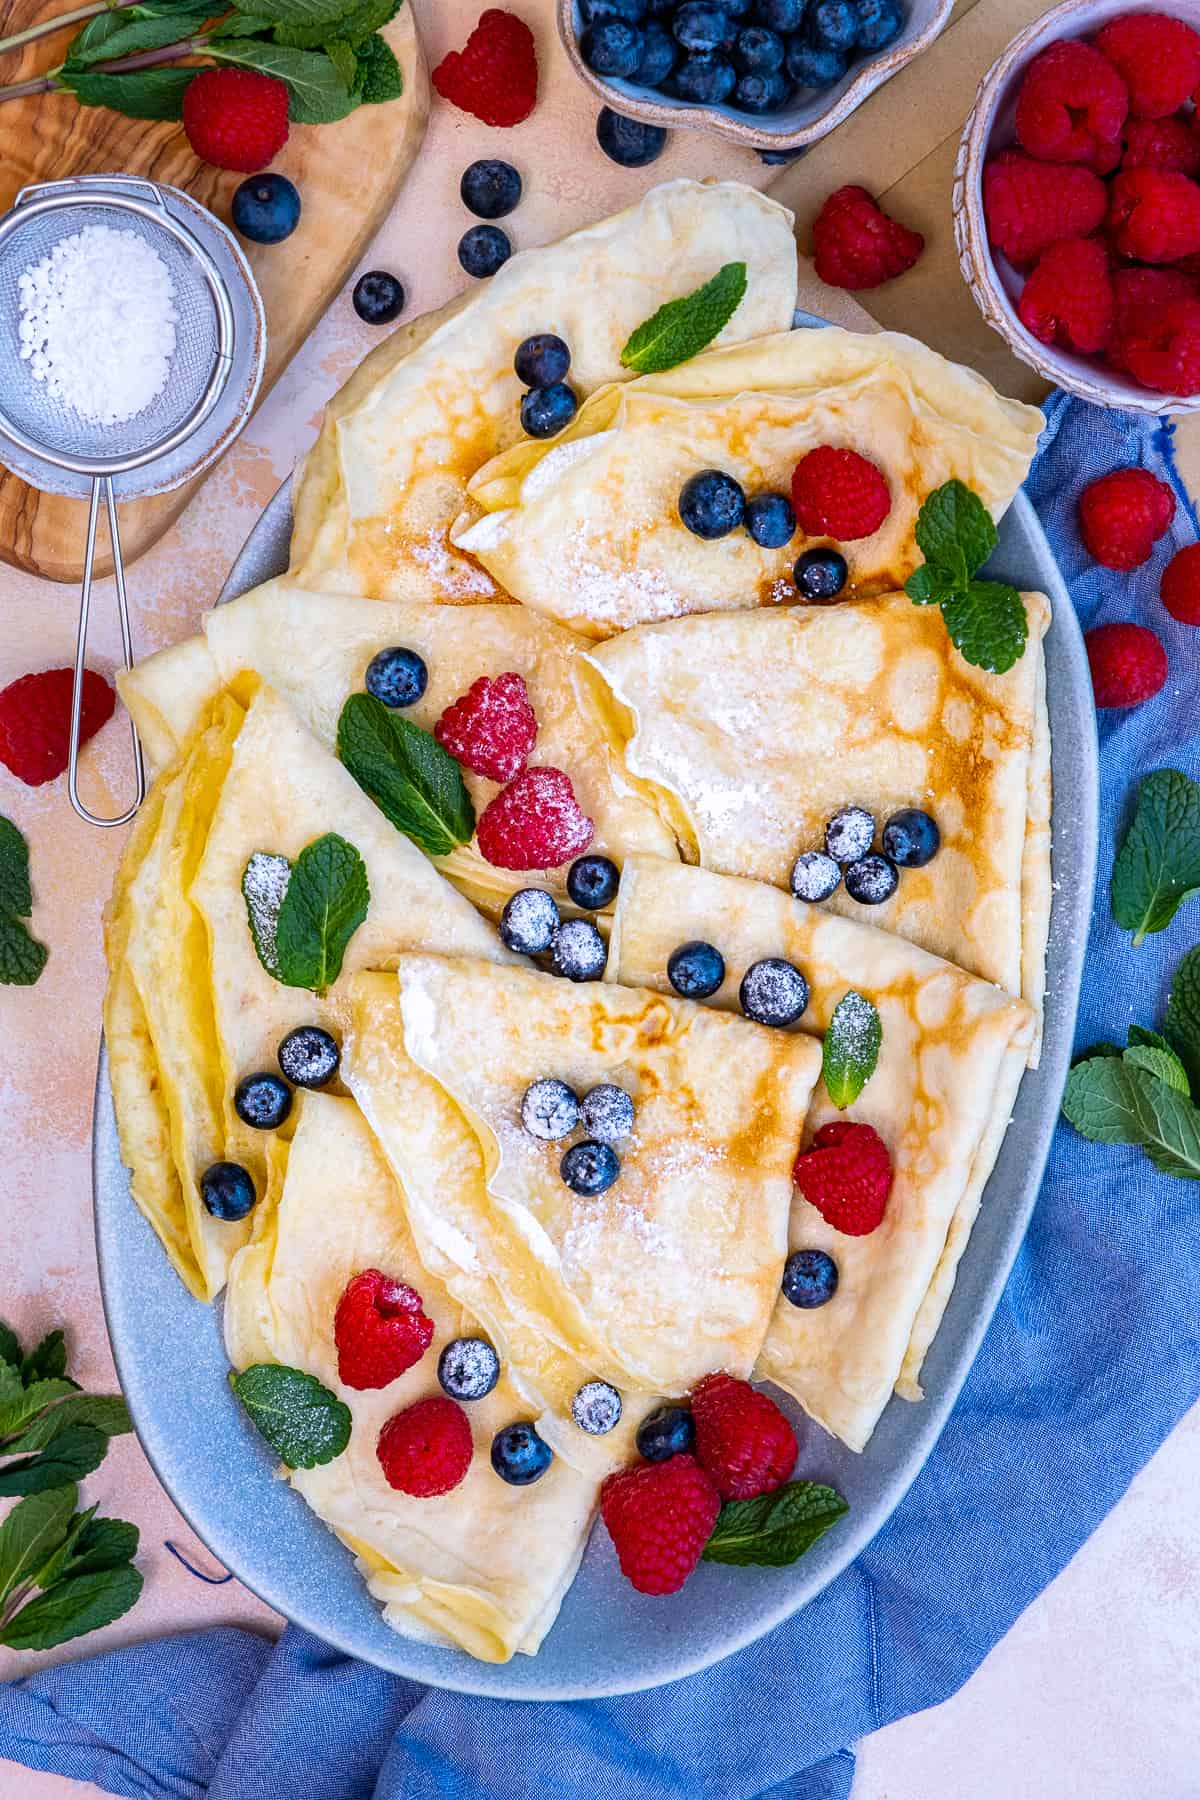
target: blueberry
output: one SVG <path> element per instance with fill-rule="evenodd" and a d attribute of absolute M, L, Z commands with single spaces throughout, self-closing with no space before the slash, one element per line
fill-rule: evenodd
<path fill-rule="evenodd" d="M 681 489 L 678 505 L 681 522 L 695 535 L 706 540 L 714 540 L 726 535 L 743 523 L 746 507 L 745 495 L 740 485 L 730 476 L 718 470 L 705 470 L 691 477 Z"/>
<path fill-rule="evenodd" d="M 505 906 L 501 916 L 499 931 L 504 946 L 519 954 L 535 955 L 548 951 L 560 922 L 559 909 L 552 895 L 543 889 L 527 888 L 515 892 Z"/>
<path fill-rule="evenodd" d="M 492 1345 L 481 1337 L 457 1338 L 446 1345 L 439 1358 L 437 1368 L 438 1380 L 445 1393 L 457 1401 L 474 1401 L 485 1397 L 496 1387 L 500 1372 L 500 1360 Z"/>
<path fill-rule="evenodd" d="M 746 113 L 761 115 L 776 111 L 786 103 L 790 93 L 789 85 L 783 76 L 777 73 L 749 73 L 741 76 L 734 87 L 732 104 Z"/>
<path fill-rule="evenodd" d="M 293 1085 L 311 1089 L 323 1088 L 334 1077 L 340 1064 L 340 1050 L 336 1041 L 327 1031 L 315 1026 L 305 1026 L 292 1031 L 281 1042 L 277 1051 L 278 1064 L 282 1073 Z"/>
<path fill-rule="evenodd" d="M 870 52 L 881 50 L 891 44 L 903 28 L 904 16 L 896 0 L 857 0 L 857 43 L 860 49 Z"/>
<path fill-rule="evenodd" d="M 651 21 L 643 27 L 643 51 L 633 78 L 640 85 L 657 88 L 668 76 L 675 65 L 678 53 L 674 39 L 664 26 L 656 21 Z"/>
<path fill-rule="evenodd" d="M 553 1452 L 530 1422 L 520 1421 L 502 1428 L 493 1439 L 491 1447 L 491 1461 L 494 1471 L 508 1484 L 518 1486 L 530 1485 L 544 1475 L 553 1460 Z"/>
<path fill-rule="evenodd" d="M 761 162 L 769 166 L 781 166 L 797 160 L 806 153 L 806 146 L 774 150 L 757 149 L 756 154 Z"/>
<path fill-rule="evenodd" d="M 795 564 L 794 579 L 797 590 L 803 599 L 820 602 L 835 598 L 844 589 L 848 576 L 848 566 L 845 558 L 835 550 L 824 548 L 814 548 L 803 552 Z"/>
<path fill-rule="evenodd" d="M 929 863 L 939 851 L 941 839 L 938 826 L 930 815 L 918 809 L 905 808 L 892 815 L 884 825 L 881 840 L 884 853 L 893 862 L 903 868 L 919 868 Z"/>
<path fill-rule="evenodd" d="M 252 241 L 264 244 L 278 243 L 290 236 L 298 224 L 301 212 L 300 195 L 291 181 L 276 173 L 259 173 L 242 182 L 235 192 L 232 204 L 232 222 L 239 233 Z"/>
<path fill-rule="evenodd" d="M 548 386 L 531 389 L 522 399 L 520 413 L 522 427 L 529 436 L 540 439 L 556 436 L 572 422 L 578 409 L 578 401 L 573 389 L 565 382 L 559 381 Z"/>
<path fill-rule="evenodd" d="M 580 1108 L 577 1095 L 565 1082 L 552 1078 L 543 1078 L 532 1083 L 525 1091 L 521 1106 L 522 1122 L 526 1130 L 537 1139 L 548 1142 L 559 1141 L 569 1136 L 579 1122 Z"/>
<path fill-rule="evenodd" d="M 668 960 L 667 971 L 670 984 L 680 994 L 691 999 L 703 999 L 715 993 L 723 983 L 725 976 L 725 962 L 719 951 L 709 943 L 699 940 L 691 940 L 683 944 L 672 952 Z"/>
<path fill-rule="evenodd" d="M 614 1083 L 602 1083 L 588 1092 L 581 1103 L 580 1114 L 583 1127 L 589 1136 L 604 1143 L 618 1142 L 632 1133 L 635 1120 L 634 1102 L 627 1092 Z"/>
<path fill-rule="evenodd" d="M 739 33 L 732 52 L 734 63 L 741 72 L 766 74 L 778 72 L 783 66 L 786 50 L 784 39 L 779 33 L 763 26 L 754 25 L 743 28 Z"/>
<path fill-rule="evenodd" d="M 572 1417 L 579 1429 L 590 1435 L 605 1435 L 613 1430 L 621 1418 L 622 1404 L 618 1391 L 608 1383 L 598 1380 L 592 1380 L 585 1383 L 578 1389 L 571 1402 Z"/>
<path fill-rule="evenodd" d="M 783 1295 L 793 1306 L 803 1309 L 813 1309 L 823 1305 L 833 1298 L 838 1284 L 838 1271 L 836 1263 L 827 1253 L 817 1250 L 800 1250 L 791 1254 L 785 1263 L 781 1284 Z"/>
<path fill-rule="evenodd" d="M 428 670 L 423 658 L 416 652 L 404 646 L 390 646 L 382 649 L 373 656 L 366 670 L 364 684 L 367 692 L 388 707 L 394 709 L 413 705 L 424 695 L 428 682 Z"/>
<path fill-rule="evenodd" d="M 460 194 L 464 205 L 479 218 L 492 221 L 511 213 L 519 203 L 522 193 L 522 179 L 516 169 L 506 161 L 488 158 L 472 162 L 463 173 L 460 184 Z"/>
<path fill-rule="evenodd" d="M 234 1109 L 242 1122 L 255 1129 L 276 1130 L 288 1118 L 292 1103 L 292 1092 L 285 1082 L 271 1072 L 257 1072 L 246 1077 L 237 1084 L 234 1096 Z"/>
<path fill-rule="evenodd" d="M 512 254 L 511 242 L 504 231 L 493 225 L 478 225 L 468 229 L 458 244 L 458 259 L 465 272 L 474 277 L 484 279 L 496 273 Z"/>
<path fill-rule="evenodd" d="M 764 493 L 753 497 L 746 503 L 745 524 L 750 537 L 761 547 L 770 549 L 779 548 L 786 544 L 794 534 L 796 522 L 790 499 L 780 493 Z"/>
<path fill-rule="evenodd" d="M 519 345 L 514 358 L 514 368 L 519 380 L 529 389 L 544 389 L 563 382 L 570 366 L 570 350 L 562 338 L 552 333 L 546 332 L 529 336 Z"/>
<path fill-rule="evenodd" d="M 744 1014 L 756 1023 L 781 1028 L 797 1022 L 807 1008 L 810 995 L 809 983 L 799 969 L 785 959 L 773 957 L 754 962 L 747 970 L 739 987 L 739 1000 Z"/>
<path fill-rule="evenodd" d="M 803 87 L 822 89 L 832 86 L 846 74 L 847 63 L 844 54 L 829 48 L 813 45 L 797 37 L 788 46 L 786 64 L 788 73 L 794 82 Z"/>
<path fill-rule="evenodd" d="M 552 963 L 556 973 L 573 981 L 580 982 L 601 979 L 607 960 L 607 952 L 604 940 L 596 926 L 588 920 L 574 919 L 562 923 L 555 932 L 551 946 Z"/>
<path fill-rule="evenodd" d="M 582 909 L 594 911 L 604 908 L 615 899 L 619 885 L 620 873 L 616 863 L 606 856 L 595 854 L 578 858 L 570 867 L 567 877 L 567 892 L 572 901 Z"/>
<path fill-rule="evenodd" d="M 667 135 L 665 129 L 628 118 L 604 106 L 598 115 L 596 129 L 597 140 L 604 153 L 617 164 L 626 167 L 642 167 L 651 163 L 660 156 L 665 146 Z"/>
<path fill-rule="evenodd" d="M 875 819 L 866 809 L 856 806 L 841 808 L 827 823 L 825 833 L 825 846 L 829 855 L 843 867 L 860 859 L 871 849 L 875 833 Z"/>
<path fill-rule="evenodd" d="M 722 56 L 707 53 L 690 55 L 674 70 L 663 85 L 665 91 L 680 99 L 702 105 L 718 105 L 727 100 L 736 82 L 736 74 L 732 64 Z"/>
<path fill-rule="evenodd" d="M 824 852 L 813 851 L 800 854 L 793 866 L 790 879 L 792 892 L 796 898 L 812 904 L 824 901 L 835 891 L 841 880 L 841 871 L 835 859 Z"/>
<path fill-rule="evenodd" d="M 721 9 L 726 13 L 731 20 L 740 21 L 750 12 L 754 0 L 720 0 Z"/>
<path fill-rule="evenodd" d="M 858 33 L 858 16 L 852 0 L 814 0 L 808 15 L 807 29 L 810 40 L 815 47 L 842 53 L 850 51 L 855 45 Z"/>
<path fill-rule="evenodd" d="M 725 42 L 729 27 L 729 17 L 724 9 L 705 0 L 685 0 L 675 15 L 672 29 L 677 42 L 690 53 L 705 53 L 720 49 Z"/>
<path fill-rule="evenodd" d="M 646 1417 L 636 1431 L 636 1445 L 639 1453 L 646 1461 L 659 1462 L 668 1460 L 675 1455 L 692 1451 L 695 1441 L 694 1417 L 688 1408 L 678 1405 L 664 1405 Z"/>
<path fill-rule="evenodd" d="M 785 36 L 796 31 L 802 23 L 806 0 L 757 0 L 755 11 L 758 21 L 764 26 L 775 32 Z"/>
<path fill-rule="evenodd" d="M 403 312 L 406 301 L 405 291 L 399 280 L 388 271 L 369 271 L 359 278 L 353 290 L 352 301 L 356 313 L 366 324 L 380 325 L 390 323 Z"/>
<path fill-rule="evenodd" d="M 876 852 L 862 857 L 845 868 L 843 877 L 846 890 L 853 899 L 863 905 L 880 905 L 888 901 L 895 892 L 899 881 L 898 869 L 890 859 Z"/>
<path fill-rule="evenodd" d="M 246 1217 L 256 1204 L 256 1194 L 253 1180 L 245 1168 L 233 1162 L 219 1161 L 205 1170 L 200 1179 L 201 1200 L 210 1215 L 223 1222 L 237 1221 Z"/>
<path fill-rule="evenodd" d="M 580 39 L 580 50 L 583 60 L 592 71 L 606 78 L 632 78 L 643 53 L 643 35 L 638 27 L 620 18 L 612 18 L 587 26 Z"/>
<path fill-rule="evenodd" d="M 585 24 L 598 23 L 615 18 L 634 24 L 640 23 L 646 11 L 646 0 L 580 0 L 580 10 Z"/>
<path fill-rule="evenodd" d="M 565 1151 L 560 1166 L 561 1178 L 573 1192 L 585 1197 L 595 1197 L 606 1191 L 617 1179 L 620 1172 L 619 1158 L 609 1145 L 592 1140 L 585 1140 Z"/>

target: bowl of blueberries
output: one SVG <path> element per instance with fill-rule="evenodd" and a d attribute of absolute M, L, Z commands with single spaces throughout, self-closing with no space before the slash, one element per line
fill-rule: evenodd
<path fill-rule="evenodd" d="M 567 52 L 579 75 L 613 111 L 649 127 L 700 126 L 748 147 L 795 151 L 821 138 L 939 35 L 952 12 L 953 0 L 558 0 L 559 29 Z"/>

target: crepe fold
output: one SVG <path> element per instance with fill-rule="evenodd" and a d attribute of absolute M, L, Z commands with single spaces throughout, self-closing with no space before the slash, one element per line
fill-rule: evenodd
<path fill-rule="evenodd" d="M 903 592 L 869 602 L 702 616 L 634 629 L 595 648 L 587 660 L 600 679 L 592 696 L 622 757 L 627 780 L 658 807 L 687 861 L 785 888 L 798 853 L 823 847 L 825 821 L 846 804 L 864 806 L 881 824 L 900 807 L 919 807 L 936 818 L 943 846 L 926 868 L 904 870 L 892 900 L 867 910 L 839 888 L 825 906 L 894 933 L 1041 1007 L 1050 898 L 1049 747 L 1042 640 L 1051 616 L 1042 595 L 1024 595 L 1029 631 L 1024 655 L 1006 675 L 992 675 L 966 662 L 950 644 L 939 608 L 914 606 Z"/>
<path fill-rule="evenodd" d="M 504 1373 L 493 1392 L 467 1409 L 474 1441 L 474 1457 L 462 1484 L 446 1495 L 416 1500 L 388 1486 L 375 1451 L 380 1430 L 391 1416 L 418 1401 L 439 1394 L 436 1360 L 448 1341 L 479 1333 L 479 1326 L 419 1259 L 395 1179 L 352 1100 L 316 1094 L 304 1096 L 292 1144 L 277 1145 L 278 1176 L 255 1215 L 253 1235 L 231 1268 L 225 1313 L 226 1348 L 235 1367 L 271 1361 L 302 1369 L 327 1385 L 350 1409 L 354 1423 L 346 1451 L 325 1466 L 288 1472 L 291 1484 L 352 1551 L 389 1624 L 406 1635 L 454 1645 L 487 1662 L 506 1661 L 515 1651 L 534 1653 L 550 1626 L 580 1561 L 598 1498 L 598 1483 L 557 1458 L 534 1487 L 511 1487 L 494 1474 L 488 1458 L 491 1439 L 500 1428 L 529 1414 Z M 353 1390 L 340 1384 L 332 1329 L 337 1303 L 349 1279 L 369 1267 L 415 1286 L 436 1332 L 430 1348 L 415 1366 L 381 1390 Z"/>
<path fill-rule="evenodd" d="M 328 408 L 320 437 L 299 471 L 295 486 L 291 573 L 303 586 L 387 598 L 469 603 L 495 596 L 495 583 L 474 559 L 449 543 L 449 527 L 467 502 L 467 483 L 482 465 L 522 435 L 519 412 L 523 389 L 513 370 L 514 351 L 529 334 L 557 332 L 572 350 L 570 381 L 581 398 L 626 375 L 619 357 L 630 334 L 660 306 L 697 288 L 730 261 L 747 265 L 747 294 L 716 341 L 728 344 L 789 328 L 796 303 L 797 267 L 791 215 L 771 200 L 738 183 L 701 183 L 679 180 L 654 188 L 630 209 L 546 247 L 514 255 L 494 277 L 441 310 L 400 328 L 365 361 Z"/>
<path fill-rule="evenodd" d="M 876 533 L 838 546 L 848 558 L 850 595 L 871 595 L 900 587 L 921 560 L 913 536 L 920 505 L 938 486 L 955 477 L 973 489 L 997 518 L 1006 510 L 1028 470 L 1044 420 L 1039 410 L 1001 398 L 984 379 L 907 337 L 891 333 L 857 334 L 830 327 L 793 331 L 701 355 L 673 370 L 598 392 L 553 442 L 520 441 L 476 473 L 467 491 L 486 518 L 466 512 L 451 534 L 514 598 L 586 635 L 602 638 L 637 624 L 700 612 L 753 608 L 796 598 L 791 573 L 797 554 L 811 542 L 800 531 L 781 549 L 761 549 L 744 530 L 707 542 L 683 526 L 679 511 L 680 490 L 691 476 L 715 468 L 735 477 L 748 494 L 790 490 L 792 471 L 804 453 L 821 445 L 856 450 L 880 468 L 890 488 L 891 511 Z"/>
<path fill-rule="evenodd" d="M 668 993 L 667 961 L 673 949 L 690 938 L 713 942 L 726 960 L 726 981 L 709 1005 L 736 1010 L 738 985 L 749 964 L 768 956 L 784 957 L 803 970 L 812 995 L 798 1030 L 824 1035 L 837 1003 L 852 989 L 871 1001 L 881 1017 L 882 1043 L 877 1068 L 845 1114 L 839 1113 L 819 1084 L 805 1126 L 805 1142 L 828 1120 L 843 1117 L 872 1125 L 889 1149 L 895 1176 L 882 1225 L 865 1237 L 837 1232 L 797 1191 L 789 1220 L 789 1249 L 820 1249 L 834 1258 L 840 1276 L 833 1300 L 815 1310 L 798 1309 L 780 1295 L 756 1371 L 791 1392 L 811 1416 L 855 1450 L 863 1449 L 892 1391 L 917 1400 L 921 1365 L 941 1319 L 1008 1122 L 1035 1025 L 1029 1006 L 892 935 L 803 904 L 766 885 L 639 856 L 625 865 L 613 928 L 608 972 L 615 980 Z"/>

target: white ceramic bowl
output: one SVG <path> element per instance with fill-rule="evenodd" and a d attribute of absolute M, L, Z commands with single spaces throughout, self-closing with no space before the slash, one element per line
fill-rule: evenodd
<path fill-rule="evenodd" d="M 1028 65 L 1047 45 L 1062 39 L 1092 36 L 1110 19 L 1130 12 L 1165 11 L 1200 31 L 1200 0 L 1067 0 L 1020 33 L 984 76 L 964 128 L 956 166 L 953 195 L 955 237 L 962 273 L 987 323 L 1002 336 L 1015 355 L 1054 384 L 1099 405 L 1151 413 L 1188 412 L 1200 409 L 1200 395 L 1176 396 L 1152 391 L 1095 358 L 1037 340 L 1021 324 L 1016 308 L 1024 277 L 1001 255 L 993 253 L 988 241 L 982 201 L 982 170 L 989 155 L 1014 144 L 1015 98 Z"/>
<path fill-rule="evenodd" d="M 603 103 L 625 116 L 663 128 L 705 128 L 748 149 L 799 149 L 819 140 L 851 114 L 872 93 L 937 38 L 949 20 L 955 0 L 906 0 L 907 19 L 901 35 L 883 51 L 853 63 L 841 81 L 825 91 L 814 92 L 775 114 L 755 118 L 724 104 L 708 107 L 675 99 L 633 82 L 599 77 L 583 62 L 578 41 L 584 27 L 578 0 L 557 0 L 558 29 L 573 68 Z"/>

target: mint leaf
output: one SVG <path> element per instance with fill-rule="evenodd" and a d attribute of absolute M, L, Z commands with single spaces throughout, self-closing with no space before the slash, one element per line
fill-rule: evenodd
<path fill-rule="evenodd" d="M 60 1379 L 65 1376 L 66 1364 L 65 1334 L 60 1328 L 48 1333 L 24 1360 L 21 1366 L 22 1381 L 27 1387 L 32 1382 L 48 1379 Z"/>
<path fill-rule="evenodd" d="M 971 581 L 967 588 L 941 600 L 943 616 L 952 641 L 966 661 L 991 673 L 1002 674 L 1014 666 L 1024 652 L 1027 639 L 1027 617 L 1022 599 L 1015 589 L 1006 583 Z"/>
<path fill-rule="evenodd" d="M 321 25 L 327 28 L 337 25 L 340 19 L 349 9 L 346 0 L 270 0 L 269 10 L 272 20 L 277 26 L 296 25 Z M 252 15 L 263 11 L 264 0 L 233 0 L 234 10 L 239 13 Z"/>
<path fill-rule="evenodd" d="M 248 858 L 241 884 L 251 936 L 261 964 L 274 979 L 282 981 L 277 945 L 278 918 L 290 883 L 292 866 L 287 856 L 256 851 Z"/>
<path fill-rule="evenodd" d="M 37 1567 L 31 1578 L 34 1584 L 44 1589 L 49 1587 L 64 1574 L 74 1571 L 69 1568 L 78 1539 L 98 1509 L 94 1505 L 84 1511 L 77 1513 L 71 1518 L 67 1532 L 60 1542 Z M 74 1488 L 53 1490 L 57 1493 L 75 1493 Z M 29 1505 L 31 1500 L 25 1500 L 18 1505 Z"/>
<path fill-rule="evenodd" d="M 138 8 L 122 8 L 117 11 L 103 13 L 92 19 L 70 44 L 64 64 L 64 72 L 82 71 L 95 64 L 169 46 L 189 37 L 193 23 L 176 12 L 149 14 Z"/>
<path fill-rule="evenodd" d="M 127 1564 L 118 1568 L 67 1578 L 30 1601 L 0 1631 L 0 1642 L 15 1650 L 45 1650 L 113 1622 L 132 1607 L 142 1591 L 143 1578 L 139 1571 Z"/>
<path fill-rule="evenodd" d="M 1189 1075 L 1192 1091 L 1200 1098 L 1200 946 L 1196 946 L 1183 957 L 1174 974 L 1165 1019 L 1165 1035 L 1180 1057 Z"/>
<path fill-rule="evenodd" d="M 336 18 L 301 22 L 291 18 L 278 20 L 273 27 L 276 43 L 302 49 L 320 49 L 332 38 L 343 40 L 357 48 L 386 26 L 399 11 L 399 0 L 363 0 L 341 11 Z M 228 25 L 222 24 L 222 35 L 226 34 Z"/>
<path fill-rule="evenodd" d="M 19 1367 L 22 1357 L 20 1342 L 16 1335 L 5 1322 L 0 1321 L 0 1367 L 11 1365 Z"/>
<path fill-rule="evenodd" d="M 940 605 L 955 592 L 953 583 L 949 581 L 944 572 L 927 562 L 913 571 L 905 583 L 905 591 L 916 605 Z"/>
<path fill-rule="evenodd" d="M 1106 1040 L 1101 1040 L 1075 1055 L 1072 1060 L 1072 1068 L 1095 1058 L 1113 1057 L 1120 1059 L 1124 1053 L 1124 1047 L 1114 1042 Z"/>
<path fill-rule="evenodd" d="M 1135 946 L 1170 924 L 1182 903 L 1200 892 L 1200 787 L 1183 772 L 1166 768 L 1149 775 L 1141 782 L 1134 819 L 1114 861 L 1110 892 L 1114 918 L 1120 926 L 1132 932 Z"/>
<path fill-rule="evenodd" d="M 0 1497 L 39 1493 L 80 1479 L 97 1468 L 106 1454 L 109 1441 L 104 1433 L 85 1423 L 68 1427 L 56 1436 L 48 1448 L 39 1454 L 12 1462 L 0 1469 Z"/>
<path fill-rule="evenodd" d="M 358 73 L 358 62 L 353 48 L 345 39 L 335 39 L 326 43 L 323 48 L 345 86 L 348 93 L 352 93 L 356 85 Z"/>
<path fill-rule="evenodd" d="M 475 826 L 475 811 L 458 764 L 431 735 L 393 713 L 381 702 L 366 693 L 354 693 L 347 700 L 339 717 L 337 746 L 340 759 L 357 782 L 391 822 L 430 856 L 442 856 L 470 840 Z"/>
<path fill-rule="evenodd" d="M 723 1504 L 702 1559 L 732 1565 L 784 1566 L 797 1560 L 849 1510 L 847 1502 L 832 1487 L 800 1480 L 757 1498 Z"/>
<path fill-rule="evenodd" d="M 1149 1071 L 1123 1060 L 1095 1059 L 1070 1071 L 1062 1111 L 1080 1134 L 1096 1142 L 1140 1144 L 1161 1171 L 1186 1179 L 1200 1180 L 1200 1113 L 1184 1095 Z"/>
<path fill-rule="evenodd" d="M 20 1500 L 0 1525 L 0 1614 L 9 1595 L 32 1579 L 68 1536 L 76 1499 L 76 1487 L 68 1485 Z"/>
<path fill-rule="evenodd" d="M 0 913 L 19 918 L 28 917 L 32 910 L 32 894 L 30 878 L 28 845 L 19 828 L 6 816 L 0 814 Z"/>
<path fill-rule="evenodd" d="M 1124 1061 L 1128 1067 L 1143 1069 L 1164 1082 L 1177 1092 L 1188 1095 L 1190 1090 L 1186 1073 L 1180 1060 L 1173 1051 L 1152 1046 L 1135 1045 L 1124 1052 Z"/>
<path fill-rule="evenodd" d="M 355 89 L 363 104 L 384 104 L 402 96 L 403 90 L 403 73 L 390 45 L 377 34 L 368 38 L 357 47 L 357 68 Z"/>
<path fill-rule="evenodd" d="M 335 833 L 328 833 L 307 846 L 297 859 L 278 915 L 276 941 L 279 978 L 285 985 L 306 988 L 322 995 L 338 977 L 349 940 L 367 915 L 370 897 L 365 865 L 356 847 Z"/>
<path fill-rule="evenodd" d="M 60 1574 L 72 1575 L 99 1572 L 129 1562 L 137 1552 L 140 1536 L 137 1526 L 120 1519 L 94 1516 L 95 1507 L 79 1516 L 80 1528 L 65 1547 Z M 50 1585 L 47 1579 L 39 1585 Z"/>
<path fill-rule="evenodd" d="M 1140 1142 L 1140 1127 L 1135 1091 L 1137 1077 L 1122 1058 L 1098 1057 L 1076 1065 L 1069 1073 L 1061 1111 L 1082 1136 L 1096 1142 L 1136 1144 Z"/>
<path fill-rule="evenodd" d="M 0 914 L 0 984 L 24 986 L 31 986 L 37 981 L 48 959 L 48 950 L 44 945 L 34 939 L 20 920 Z"/>
<path fill-rule="evenodd" d="M 190 83 L 200 71 L 195 67 L 160 67 L 113 74 L 96 70 L 76 71 L 66 68 L 60 70 L 55 79 L 58 86 L 72 93 L 81 105 L 107 108 L 136 119 L 178 121 L 182 118 L 183 98 Z"/>
<path fill-rule="evenodd" d="M 5 1444 L 3 1454 L 8 1455 L 27 1453 L 44 1448 L 70 1425 L 87 1424 L 108 1437 L 126 1434 L 133 1428 L 126 1404 L 119 1395 L 101 1396 L 73 1394 L 35 1419 L 17 1439 Z"/>
<path fill-rule="evenodd" d="M 843 1110 L 857 1098 L 876 1067 L 882 1040 L 882 1027 L 879 1014 L 873 1003 L 852 988 L 837 1003 L 824 1038 L 822 1075 L 827 1094 L 835 1106 Z"/>
<path fill-rule="evenodd" d="M 947 586 L 964 587 L 995 549 L 998 541 L 997 530 L 988 510 L 978 495 L 961 481 L 954 479 L 934 490 L 921 506 L 915 530 L 916 541 L 928 564 L 944 574 Z"/>
<path fill-rule="evenodd" d="M 716 338 L 739 306 L 747 289 L 747 269 L 744 261 L 725 264 L 710 280 L 689 294 L 665 304 L 633 331 L 620 355 L 621 365 L 641 374 L 663 372 L 696 356 Z"/>
<path fill-rule="evenodd" d="M 255 70 L 283 81 L 289 89 L 291 122 L 314 124 L 334 122 L 354 111 L 355 103 L 348 86 L 326 54 L 248 39 L 244 40 L 213 38 L 206 44 L 206 53 L 219 62 Z"/>
<path fill-rule="evenodd" d="M 24 1363 L 15 1390 L 6 1375 L 0 1385 L 0 1439 L 6 1438 L 24 1426 L 47 1406 L 76 1392 L 74 1384 L 61 1376 L 36 1381 L 24 1386 Z"/>
<path fill-rule="evenodd" d="M 259 1432 L 288 1468 L 310 1468 L 328 1463 L 343 1452 L 349 1440 L 352 1420 L 349 1408 L 312 1376 L 292 1367 L 260 1363 L 228 1377 L 232 1388 Z"/>
<path fill-rule="evenodd" d="M 949 635 L 966 661 L 991 673 L 1006 673 L 1023 655 L 1028 635 L 1027 615 L 1019 592 L 1007 583 L 972 579 L 998 542 L 996 526 L 980 497 L 959 480 L 951 480 L 933 491 L 922 504 L 915 529 L 916 540 L 927 561 L 906 580 L 905 590 L 916 605 L 940 604 Z"/>

